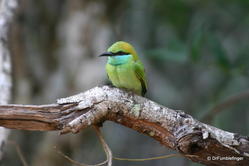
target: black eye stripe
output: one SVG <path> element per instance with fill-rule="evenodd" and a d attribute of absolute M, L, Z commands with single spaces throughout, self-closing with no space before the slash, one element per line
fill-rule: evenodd
<path fill-rule="evenodd" d="M 111 53 L 114 55 L 128 55 L 129 53 L 121 51 L 119 51 L 115 53 Z"/>

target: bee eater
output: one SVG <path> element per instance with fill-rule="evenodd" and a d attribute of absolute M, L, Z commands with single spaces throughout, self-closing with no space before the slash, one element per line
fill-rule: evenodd
<path fill-rule="evenodd" d="M 133 46 L 130 44 L 126 42 L 122 41 L 118 41 L 109 47 L 108 51 L 98 56 L 108 56 L 108 60 L 106 66 L 106 71 L 109 78 L 109 79 L 115 87 L 122 88 L 127 90 L 132 91 L 137 94 L 140 95 L 144 96 L 147 90 L 147 80 L 146 82 L 144 67 L 137 54 Z"/>

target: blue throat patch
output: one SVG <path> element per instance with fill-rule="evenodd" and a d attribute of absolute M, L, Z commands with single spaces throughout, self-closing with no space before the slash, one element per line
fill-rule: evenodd
<path fill-rule="evenodd" d="M 109 56 L 108 59 L 108 63 L 115 66 L 124 64 L 130 61 L 131 59 L 132 61 L 132 55 L 130 54 L 126 55 L 114 56 Z"/>

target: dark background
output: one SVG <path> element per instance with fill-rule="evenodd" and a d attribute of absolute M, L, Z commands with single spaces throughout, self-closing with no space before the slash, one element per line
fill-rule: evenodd
<path fill-rule="evenodd" d="M 107 59 L 96 57 L 116 41 L 123 40 L 133 44 L 145 66 L 148 80 L 148 98 L 168 107 L 183 110 L 200 121 L 218 104 L 226 100 L 231 96 L 240 94 L 249 89 L 249 0 L 220 0 L 216 1 L 188 0 L 87 0 L 21 0 L 16 15 L 11 31 L 10 47 L 11 46 L 14 76 L 13 103 L 26 104 L 43 104 L 54 103 L 57 98 L 69 96 L 89 89 L 99 85 L 108 84 L 104 66 Z M 13 130 L 9 139 L 18 143 L 26 159 L 30 166 L 67 166 L 72 164 L 56 153 L 54 146 L 77 161 L 94 164 L 104 160 L 105 156 L 100 144 L 93 129 L 89 128 L 75 135 L 71 134 L 59 136 L 57 132 L 34 132 Z M 143 158 L 157 156 L 174 153 L 151 138 L 111 122 L 105 122 L 102 132 L 116 157 Z M 214 115 L 213 119 L 207 123 L 222 129 L 244 135 L 249 135 L 249 108 L 248 97 Z M 142 162 L 113 161 L 115 166 L 131 166 L 199 165 L 181 157 Z M 13 144 L 8 144 L 4 147 L 6 152 L 1 162 L 2 166 L 17 166 L 22 165 Z"/>

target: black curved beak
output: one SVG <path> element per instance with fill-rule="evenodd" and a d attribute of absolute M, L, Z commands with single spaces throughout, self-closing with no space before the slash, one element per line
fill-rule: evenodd
<path fill-rule="evenodd" d="M 116 56 L 110 52 L 104 52 L 106 53 L 101 53 L 103 54 L 99 55 L 99 57 L 104 56 Z"/>

